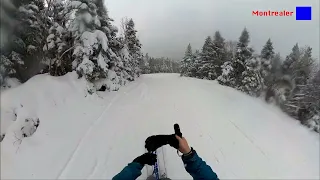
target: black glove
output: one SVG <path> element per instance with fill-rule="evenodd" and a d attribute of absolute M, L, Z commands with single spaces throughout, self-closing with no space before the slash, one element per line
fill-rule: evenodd
<path fill-rule="evenodd" d="M 142 165 L 148 164 L 149 165 L 154 165 L 157 161 L 157 155 L 155 154 L 150 153 L 146 153 L 134 159 L 133 162 L 136 162 L 141 164 Z"/>
<path fill-rule="evenodd" d="M 171 134 L 173 135 L 170 135 L 168 141 L 169 141 L 169 145 L 174 148 L 177 149 L 179 149 L 179 140 L 177 139 L 175 134 Z"/>
<path fill-rule="evenodd" d="M 171 134 L 173 135 L 156 135 L 148 137 L 145 142 L 145 147 L 150 153 L 150 151 L 154 151 L 160 147 L 164 145 L 168 144 L 173 147 L 177 149 L 179 148 L 179 141 L 176 139 L 175 134 Z"/>

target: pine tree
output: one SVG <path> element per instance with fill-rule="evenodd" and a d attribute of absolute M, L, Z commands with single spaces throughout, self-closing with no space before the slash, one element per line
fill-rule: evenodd
<path fill-rule="evenodd" d="M 14 63 L 18 61 L 11 58 L 19 58 L 24 63 L 15 64 L 16 72 L 14 76 L 23 82 L 24 82 L 28 79 L 34 75 L 39 73 L 41 69 L 40 63 L 44 58 L 44 54 L 42 51 L 42 46 L 44 43 L 46 38 L 44 35 L 48 29 L 47 25 L 48 17 L 44 15 L 45 8 L 43 1 L 39 0 L 27 0 L 21 1 L 17 0 L 13 0 L 12 3 L 17 8 L 12 10 L 9 14 L 13 23 L 8 24 L 13 26 L 12 33 L 8 34 L 7 41 L 8 43 L 6 47 L 1 49 L 1 54 L 5 56 Z"/>
<path fill-rule="evenodd" d="M 128 21 L 127 36 L 123 37 L 117 37 L 118 29 L 111 23 L 113 20 L 109 16 L 103 0 L 52 0 L 44 2 L 43 0 L 13 0 L 0 8 L 6 12 L 1 14 L 12 18 L 1 18 L 1 25 L 5 24 L 13 30 L 5 40 L 0 43 L 5 42 L 9 45 L 1 46 L 1 59 L 3 60 L 0 64 L 0 80 L 3 84 L 8 77 L 17 77 L 23 82 L 36 74 L 49 72 L 51 75 L 58 76 L 63 75 L 73 70 L 77 71 L 79 77 L 84 76 L 87 80 L 95 83 L 99 80 L 99 84 L 111 84 L 107 89 L 117 89 L 116 86 L 124 84 L 129 80 L 132 80 L 141 73 L 139 66 L 143 66 L 143 55 L 140 50 L 141 46 L 139 41 L 136 37 L 136 32 L 133 21 Z M 131 46 L 133 41 L 135 38 L 135 46 Z M 137 47 L 136 52 L 132 51 Z M 174 68 L 171 65 L 167 68 Z M 1 26 L 1 33 L 3 29 Z"/>
<path fill-rule="evenodd" d="M 280 53 L 276 53 L 278 54 L 275 54 L 273 58 L 272 58 L 270 63 L 271 63 L 270 73 L 266 76 L 264 78 L 265 90 L 269 90 L 273 89 L 273 86 L 276 86 L 277 81 L 282 78 L 283 74 L 281 68 L 281 57 Z M 263 75 L 263 72 L 260 73 Z M 262 63 L 263 65 L 263 62 Z M 263 69 L 263 66 L 262 67 Z"/>
<path fill-rule="evenodd" d="M 132 75 L 134 77 L 138 76 L 141 74 L 140 65 L 143 59 L 141 49 L 141 44 L 138 38 L 137 38 L 134 21 L 131 19 L 125 23 L 125 28 L 124 32 L 125 38 L 125 42 L 127 45 L 129 52 L 132 57 L 131 65 L 133 70 Z"/>
<path fill-rule="evenodd" d="M 179 66 L 180 64 L 176 62 L 171 59 L 163 57 L 159 58 L 155 58 L 151 57 L 149 59 L 150 73 L 176 73 L 180 72 Z"/>
<path fill-rule="evenodd" d="M 15 27 L 15 21 L 14 16 L 17 10 L 15 5 L 10 1 L 6 0 L 2 0 L 1 3 L 0 10 L 1 14 L 0 19 L 1 26 L 0 27 L 0 44 L 1 52 L 7 48 L 8 47 L 7 44 L 9 43 L 9 39 L 8 37 L 14 29 Z"/>
<path fill-rule="evenodd" d="M 245 27 L 239 39 L 239 41 L 237 45 L 237 49 L 236 58 L 233 64 L 233 68 L 234 70 L 232 75 L 234 75 L 234 79 L 236 80 L 236 88 L 250 95 L 255 96 L 259 96 L 261 92 L 261 91 L 264 87 L 264 84 L 263 79 L 261 73 L 261 60 L 259 57 L 253 56 L 253 49 L 249 47 L 249 34 Z"/>
<path fill-rule="evenodd" d="M 270 38 L 269 38 L 264 46 L 261 51 L 261 58 L 269 60 L 273 58 L 275 53 L 274 54 L 273 48 L 274 50 L 273 45 Z"/>
<path fill-rule="evenodd" d="M 148 53 L 146 53 L 145 57 L 144 55 L 144 60 L 142 68 L 142 73 L 145 74 L 149 74 L 151 72 L 150 67 L 150 58 Z"/>
<path fill-rule="evenodd" d="M 285 73 L 283 74 L 288 74 L 292 75 L 293 73 L 293 67 L 295 63 L 299 61 L 301 53 L 300 54 L 300 49 L 298 43 L 297 44 L 296 43 L 292 49 L 292 52 L 288 55 L 282 65 L 282 71 Z"/>
<path fill-rule="evenodd" d="M 201 59 L 201 54 L 199 50 L 196 50 L 193 54 L 193 60 L 189 67 L 190 76 L 192 77 L 196 77 L 199 78 L 198 71 L 200 65 Z"/>
<path fill-rule="evenodd" d="M 72 71 L 72 58 L 73 38 L 71 33 L 67 29 L 67 24 L 69 19 L 67 18 L 69 11 L 67 7 L 67 2 L 60 0 L 54 0 L 50 2 L 50 7 L 47 7 L 49 12 L 47 13 L 49 16 L 51 21 L 50 22 L 51 26 L 48 31 L 48 36 L 46 37 L 46 41 L 43 47 L 43 50 L 46 56 L 46 60 L 42 62 L 47 65 L 47 69 L 45 69 L 41 72 L 48 72 L 52 75 L 56 76 L 60 76 L 65 74 L 68 72 Z"/>
<path fill-rule="evenodd" d="M 77 72 L 80 77 L 84 76 L 87 80 L 92 82 L 95 80 L 108 77 L 108 69 L 110 66 L 110 60 L 107 55 L 109 50 L 108 43 L 108 39 L 105 33 L 98 29 L 101 25 L 99 18 L 97 14 L 97 6 L 91 1 L 85 1 L 81 2 L 77 1 L 71 1 L 75 4 L 78 3 L 75 15 L 75 19 L 72 21 L 71 30 L 75 39 L 75 43 L 74 41 L 75 48 L 73 52 L 75 59 L 73 62 L 73 67 Z"/>
<path fill-rule="evenodd" d="M 315 114 L 320 115 L 320 70 L 318 70 L 313 78 L 308 81 L 308 83 L 304 87 L 302 93 L 303 97 L 301 101 L 306 109 L 309 109 L 311 116 L 314 116 Z M 302 120 L 306 120 L 304 119 L 299 119 Z"/>
<path fill-rule="evenodd" d="M 215 71 L 215 67 L 213 61 L 214 61 L 214 57 L 215 55 L 213 42 L 210 36 L 209 35 L 206 39 L 202 49 L 201 56 L 201 62 L 198 64 L 200 65 L 197 73 L 200 78 L 210 79 L 211 80 L 216 78 L 217 77 L 217 73 Z"/>
<path fill-rule="evenodd" d="M 224 38 L 221 35 L 219 31 L 216 31 L 214 37 L 213 43 L 214 57 L 213 63 L 215 68 L 216 77 L 221 75 L 222 71 L 221 67 L 223 64 L 227 59 L 226 47 Z"/>
<path fill-rule="evenodd" d="M 294 64 L 294 75 L 295 81 L 297 85 L 305 85 L 310 77 L 311 74 L 313 70 L 314 60 L 312 57 L 312 48 L 307 46 L 305 49 L 301 49 L 300 51 L 301 53 L 301 57 L 300 57 L 298 62 Z"/>
<path fill-rule="evenodd" d="M 272 59 L 271 62 L 271 70 L 270 70 L 271 72 L 269 73 L 274 74 L 279 74 L 277 73 L 281 72 L 281 68 L 282 60 L 280 53 L 276 53 Z"/>
<path fill-rule="evenodd" d="M 237 44 L 236 50 L 235 59 L 230 62 L 224 64 L 224 65 L 221 70 L 229 73 L 223 73 L 223 74 L 220 78 L 219 83 L 223 85 L 231 86 L 241 90 L 242 89 L 244 89 L 245 84 L 242 83 L 247 82 L 249 81 L 243 81 L 243 79 L 252 78 L 250 77 L 244 77 L 247 76 L 252 76 L 253 72 L 248 72 L 244 73 L 244 71 L 249 71 L 252 69 L 256 70 L 256 68 L 249 67 L 253 64 L 256 64 L 251 62 L 253 58 L 252 53 L 253 55 L 253 49 L 249 47 L 249 34 L 246 28 L 242 31 L 240 38 L 239 36 L 239 41 Z M 228 67 L 231 66 L 232 68 Z"/>
<path fill-rule="evenodd" d="M 233 73 L 234 70 L 232 66 L 235 59 L 235 57 L 237 50 L 237 42 L 235 41 L 227 41 L 227 43 L 225 43 L 226 57 L 225 61 L 223 63 L 220 67 L 221 68 L 221 72 L 220 77 L 219 75 L 217 79 L 219 83 L 220 84 L 228 86 L 233 87 L 235 87 L 236 86 L 235 81 L 236 83 L 235 78 L 232 73 Z"/>
<path fill-rule="evenodd" d="M 16 57 L 11 60 L 5 56 L 3 55 L 1 55 L 0 64 L 0 82 L 1 88 L 6 87 L 7 85 L 7 79 L 11 77 L 15 77 L 16 72 L 16 68 L 15 66 L 19 65 L 23 65 L 24 63 L 21 59 L 20 57 Z M 19 54 L 15 54 L 12 56 L 19 56 Z"/>
<path fill-rule="evenodd" d="M 129 50 L 124 40 L 122 41 L 121 41 L 123 45 L 122 49 L 121 47 L 120 55 L 123 65 L 123 71 L 122 71 L 124 79 L 128 80 L 129 81 L 133 81 L 134 79 L 134 70 L 132 64 L 132 57 L 129 52 Z"/>
<path fill-rule="evenodd" d="M 242 31 L 240 38 L 239 36 L 239 41 L 237 45 L 237 50 L 235 60 L 233 63 L 233 67 L 234 71 L 233 74 L 237 82 L 236 81 L 237 86 L 241 86 L 242 84 L 242 74 L 246 69 L 246 61 L 251 59 L 252 57 L 253 50 L 249 47 L 249 34 L 246 28 Z"/>
<path fill-rule="evenodd" d="M 301 123 L 309 127 L 314 130 L 314 131 L 319 132 L 320 122 L 320 72 L 318 69 L 318 71 L 312 79 L 309 79 L 307 83 L 298 90 L 300 91 L 296 93 L 289 99 L 288 99 L 282 107 L 283 110 L 291 116 L 301 121 Z"/>
<path fill-rule="evenodd" d="M 217 78 L 217 79 L 220 85 L 221 84 L 226 86 L 235 87 L 235 80 L 233 76 L 232 75 L 233 69 L 232 65 L 232 61 L 226 61 L 221 67 L 222 74 Z"/>
<path fill-rule="evenodd" d="M 298 119 L 306 119 L 304 118 L 299 118 L 299 114 L 297 114 L 299 109 L 304 109 L 313 101 L 304 102 L 303 99 L 307 99 L 305 97 L 310 95 L 308 91 L 311 91 L 310 86 L 311 82 L 310 81 L 313 69 L 314 60 L 311 55 L 313 50 L 309 47 L 302 49 L 301 48 L 297 49 L 297 44 L 292 50 L 294 50 L 287 58 L 283 65 L 287 65 L 290 64 L 289 68 L 287 69 L 295 83 L 295 87 L 292 92 L 292 94 L 286 101 L 282 108 L 286 112 L 290 115 Z"/>
<path fill-rule="evenodd" d="M 309 78 L 312 71 L 313 66 L 314 62 L 313 58 L 311 56 L 312 52 L 312 48 L 308 47 L 304 48 L 299 48 L 298 44 L 296 44 L 292 49 L 292 51 L 286 58 L 282 65 L 282 71 L 286 74 L 290 75 L 293 80 L 294 78 L 296 86 L 296 90 L 298 90 L 300 86 L 306 84 L 306 83 Z"/>
<path fill-rule="evenodd" d="M 182 61 L 181 64 L 180 68 L 181 70 L 180 75 L 183 76 L 189 76 L 191 75 L 190 68 L 192 62 L 193 56 L 191 44 L 188 44 L 187 48 L 185 52 L 185 56 L 184 56 Z"/>
<path fill-rule="evenodd" d="M 170 68 L 168 59 L 162 58 L 161 59 L 161 72 L 167 73 L 171 71 L 170 70 L 169 68 Z"/>
<path fill-rule="evenodd" d="M 237 50 L 234 65 L 235 73 L 236 77 L 241 77 L 242 72 L 245 70 L 245 63 L 247 60 L 252 58 L 252 55 L 253 51 L 249 46 L 249 34 L 246 28 L 242 31 L 240 38 L 239 36 L 239 41 L 237 44 Z"/>
<path fill-rule="evenodd" d="M 109 49 L 106 54 L 107 56 L 110 60 L 109 67 L 110 65 L 109 71 L 114 71 L 117 76 L 114 83 L 117 84 L 123 85 L 127 83 L 127 80 L 131 81 L 134 80 L 134 76 L 133 76 L 131 63 L 132 59 L 132 57 L 129 52 L 128 46 L 124 43 L 126 43 L 124 38 L 122 37 L 117 37 L 118 29 L 117 27 L 112 24 L 113 20 L 109 15 L 106 7 L 103 0 L 96 0 L 96 4 L 98 8 L 97 11 L 98 17 L 102 26 L 97 28 L 105 33 L 108 39 L 108 45 Z"/>
<path fill-rule="evenodd" d="M 272 61 L 274 57 L 273 45 L 270 38 L 269 38 L 263 48 L 262 47 L 260 58 L 261 56 L 261 73 L 262 77 L 264 80 L 267 86 L 271 83 L 269 80 L 272 79 L 268 76 L 272 76 L 271 73 L 272 65 Z"/>
<path fill-rule="evenodd" d="M 238 89 L 252 96 L 259 96 L 262 91 L 264 87 L 264 80 L 261 74 L 261 59 L 258 57 L 254 57 L 245 61 L 245 69 L 242 74 L 242 79 L 241 86 L 238 86 Z"/>
<path fill-rule="evenodd" d="M 9 47 L 10 43 L 9 38 L 10 32 L 14 30 L 14 24 L 12 23 L 14 20 L 14 14 L 16 11 L 16 7 L 9 1 L 3 1 L 0 8 L 1 12 L 1 17 L 0 36 L 1 34 L 0 43 L 1 46 L 0 49 L 1 54 L 0 59 L 0 81 L 1 89 L 7 86 L 7 79 L 16 75 L 15 62 L 10 59 L 12 58 L 9 58 L 9 53 L 11 53 L 11 49 Z"/>

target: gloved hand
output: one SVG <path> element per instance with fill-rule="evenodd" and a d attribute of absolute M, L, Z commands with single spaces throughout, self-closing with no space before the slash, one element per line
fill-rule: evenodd
<path fill-rule="evenodd" d="M 175 136 L 178 141 L 178 150 L 185 155 L 190 153 L 191 151 L 190 145 L 189 147 L 187 140 L 183 137 L 181 139 L 180 137 L 176 135 L 177 136 Z"/>
<path fill-rule="evenodd" d="M 176 139 L 175 134 L 171 134 L 173 135 L 156 135 L 148 137 L 145 142 L 145 147 L 150 153 L 150 151 L 154 151 L 160 147 L 164 145 L 168 144 L 173 147 L 177 149 L 179 148 L 179 142 L 177 138 Z"/>
<path fill-rule="evenodd" d="M 157 161 L 157 155 L 155 154 L 150 153 L 146 153 L 134 159 L 133 162 L 136 162 L 141 164 L 142 165 L 148 164 L 149 165 L 154 165 Z"/>

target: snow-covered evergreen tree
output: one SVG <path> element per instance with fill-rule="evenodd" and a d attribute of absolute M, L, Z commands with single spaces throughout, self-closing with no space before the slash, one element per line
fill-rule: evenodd
<path fill-rule="evenodd" d="M 266 85 L 269 86 L 269 84 L 272 84 L 276 78 L 282 76 L 283 74 L 281 67 L 282 63 L 282 61 L 283 61 L 281 56 L 280 53 L 276 53 L 274 57 L 272 58 L 271 63 L 271 68 L 270 72 L 269 79 L 267 77 L 267 81 L 270 82 L 270 83 Z"/>
<path fill-rule="evenodd" d="M 42 52 L 42 46 L 45 41 L 45 36 L 43 36 L 47 30 L 47 22 L 48 18 L 43 14 L 45 9 L 44 4 L 42 0 L 27 0 L 23 1 L 15 0 L 11 0 L 12 4 L 17 8 L 10 9 L 9 17 L 10 17 L 12 23 L 5 23 L 11 26 L 12 30 L 11 31 L 6 38 L 7 42 L 6 47 L 1 47 L 1 54 L 5 56 L 14 63 L 18 61 L 11 58 L 18 58 L 23 61 L 23 67 L 21 63 L 13 65 L 16 69 L 16 72 L 14 76 L 23 82 L 39 72 L 41 68 L 40 61 L 44 58 L 44 54 Z"/>
<path fill-rule="evenodd" d="M 237 49 L 236 58 L 232 65 L 233 69 L 232 76 L 235 80 L 235 84 L 233 81 L 231 84 L 234 83 L 237 89 L 238 89 L 250 95 L 255 96 L 259 96 L 264 86 L 263 81 L 263 79 L 261 73 L 261 60 L 259 57 L 253 56 L 253 50 L 249 45 L 249 34 L 245 27 L 245 29 L 242 32 L 237 45 Z"/>
<path fill-rule="evenodd" d="M 239 87 L 243 86 L 242 82 L 243 77 L 243 73 L 246 69 L 246 61 L 250 60 L 252 59 L 253 49 L 249 47 L 249 42 L 250 42 L 249 38 L 249 34 L 246 28 L 242 31 L 240 38 L 239 36 L 239 41 L 237 45 L 237 50 L 236 54 L 235 61 L 233 61 L 233 68 L 234 70 L 232 76 L 233 74 L 235 81 L 236 79 L 236 86 Z"/>
<path fill-rule="evenodd" d="M 293 67 L 295 63 L 299 61 L 301 53 L 300 54 L 300 49 L 298 43 L 297 44 L 296 43 L 292 49 L 292 52 L 288 55 L 282 65 L 282 70 L 284 74 L 293 74 Z"/>
<path fill-rule="evenodd" d="M 303 86 L 300 87 L 299 91 L 295 91 L 292 97 L 286 101 L 284 105 L 282 107 L 283 110 L 291 116 L 301 121 L 301 123 L 311 128 L 317 132 L 319 132 L 320 122 L 320 118 L 319 120 L 320 114 L 320 71 L 318 71 L 315 76 L 311 79 L 309 79 L 307 83 Z"/>
<path fill-rule="evenodd" d="M 132 57 L 127 53 L 128 49 L 124 44 L 125 43 L 123 38 L 117 37 L 118 29 L 117 27 L 112 24 L 113 20 L 109 15 L 106 7 L 103 0 L 96 0 L 95 4 L 97 5 L 97 14 L 100 21 L 101 25 L 98 29 L 105 33 L 108 39 L 108 46 L 109 48 L 106 55 L 110 60 L 109 66 L 110 66 L 109 70 L 115 71 L 116 74 L 119 81 L 120 82 L 116 82 L 120 84 L 125 84 L 127 80 L 133 80 L 132 76 L 130 75 L 131 69 L 129 62 L 130 62 Z"/>
<path fill-rule="evenodd" d="M 272 74 L 276 74 L 280 72 L 281 72 L 282 57 L 281 57 L 280 53 L 276 53 L 272 59 L 271 62 L 271 68 L 270 73 Z"/>
<path fill-rule="evenodd" d="M 278 53 L 274 55 L 274 56 L 271 60 L 271 65 L 270 74 L 266 77 L 264 79 L 265 83 L 264 91 L 266 96 L 265 97 L 265 98 L 268 103 L 271 98 L 276 99 L 277 99 L 277 104 L 279 105 L 283 102 L 285 101 L 287 95 L 288 95 L 292 94 L 290 93 L 293 87 L 294 89 L 294 83 L 291 78 L 290 76 L 286 75 L 282 72 L 282 66 L 281 68 L 282 60 L 280 53 Z"/>
<path fill-rule="evenodd" d="M 52 75 L 59 76 L 71 71 L 76 70 L 80 77 L 83 76 L 88 80 L 92 82 L 99 80 L 100 84 L 106 84 L 106 81 L 114 87 L 109 89 L 117 89 L 117 86 L 125 84 L 129 80 L 134 80 L 141 72 L 139 66 L 143 66 L 143 55 L 140 50 L 141 44 L 136 36 L 136 32 L 133 21 L 128 21 L 127 32 L 126 37 L 117 37 L 118 28 L 111 24 L 112 20 L 109 16 L 103 0 L 52 0 L 48 1 L 38 0 L 12 0 L 12 5 L 1 7 L 2 10 L 10 7 L 6 17 L 12 16 L 12 23 L 1 18 L 1 24 L 5 23 L 14 26 L 13 31 L 6 39 L 9 45 L 1 47 L 1 57 L 4 61 L 1 65 L 1 82 L 5 82 L 6 77 L 17 77 L 24 82 L 35 74 L 48 72 Z M 17 8 L 11 8 L 14 4 Z"/>
<path fill-rule="evenodd" d="M 220 85 L 221 84 L 226 86 L 235 87 L 235 80 L 231 73 L 233 72 L 232 62 L 230 61 L 226 61 L 221 67 L 221 68 L 222 73 L 221 74 L 217 79 Z"/>
<path fill-rule="evenodd" d="M 282 108 L 286 112 L 292 116 L 296 118 L 301 120 L 305 120 L 305 118 L 298 117 L 298 110 L 301 109 L 306 109 L 312 101 L 309 98 L 308 102 L 303 101 L 303 99 L 306 99 L 306 96 L 310 96 L 310 94 L 312 90 L 312 81 L 310 81 L 313 70 L 314 61 L 311 55 L 312 54 L 312 50 L 309 46 L 304 49 L 299 48 L 299 57 L 297 56 L 293 56 L 294 52 L 291 53 L 287 59 L 287 64 L 283 65 L 287 65 L 290 58 L 294 60 L 290 66 L 288 67 L 290 67 L 289 71 L 292 79 L 293 79 L 295 83 L 295 87 L 292 92 L 292 94 L 286 101 Z M 293 59 L 293 58 L 297 57 L 297 59 Z M 294 49 L 296 53 L 296 51 L 298 50 Z"/>
<path fill-rule="evenodd" d="M 269 60 L 273 58 L 275 54 L 274 51 L 273 45 L 270 38 L 269 38 L 266 43 L 263 47 L 261 51 L 261 58 Z"/>
<path fill-rule="evenodd" d="M 222 70 L 221 67 L 227 59 L 227 54 L 225 42 L 224 38 L 221 35 L 219 31 L 216 31 L 214 37 L 213 43 L 214 57 L 213 64 L 214 64 L 216 76 L 220 76 L 222 74 Z"/>
<path fill-rule="evenodd" d="M 124 32 L 125 42 L 128 48 L 130 54 L 132 58 L 131 62 L 131 66 L 133 70 L 131 75 L 135 78 L 141 74 L 141 69 L 140 69 L 142 61 L 143 61 L 143 55 L 141 51 L 141 44 L 137 36 L 137 30 L 135 29 L 135 25 L 133 20 L 131 19 L 125 22 L 125 27 Z"/>
<path fill-rule="evenodd" d="M 180 71 L 181 69 L 180 75 L 183 76 L 191 76 L 191 72 L 189 72 L 191 64 L 192 64 L 193 54 L 191 44 L 188 44 L 187 48 L 185 52 L 185 54 L 181 62 Z"/>
<path fill-rule="evenodd" d="M 179 63 L 175 61 L 168 58 L 160 57 L 162 58 L 156 58 L 150 57 L 149 59 L 150 73 L 179 73 L 181 72 L 179 67 L 180 65 Z"/>
<path fill-rule="evenodd" d="M 123 69 L 124 69 L 122 73 L 123 73 L 124 80 L 125 79 L 129 81 L 133 81 L 135 79 L 133 66 L 132 65 L 132 57 L 129 52 L 129 50 L 123 39 L 123 41 L 119 41 L 122 42 L 122 46 L 123 46 L 120 51 L 120 56 L 122 60 L 123 65 Z"/>
<path fill-rule="evenodd" d="M 15 19 L 14 17 L 15 13 L 17 10 L 16 6 L 11 2 L 13 1 L 5 0 L 1 0 L 0 13 L 1 11 L 0 22 L 1 23 L 0 30 L 0 46 L 1 52 L 8 47 L 9 40 L 9 36 L 14 29 L 15 27 Z"/>
<path fill-rule="evenodd" d="M 294 65 L 294 72 L 293 76 L 297 85 L 305 85 L 310 77 L 314 67 L 314 60 L 312 57 L 312 48 L 307 46 L 303 49 L 300 49 L 301 55 L 301 56 L 298 61 Z"/>
<path fill-rule="evenodd" d="M 269 38 L 263 48 L 262 47 L 260 58 L 261 56 L 261 73 L 262 77 L 264 80 L 267 86 L 272 83 L 270 82 L 272 78 L 269 76 L 272 76 L 271 72 L 272 66 L 272 61 L 274 57 L 275 54 L 273 48 L 274 50 L 273 45 L 270 38 Z"/>
<path fill-rule="evenodd" d="M 202 48 L 201 57 L 201 62 L 199 63 L 198 76 L 201 78 L 212 80 L 216 78 L 217 78 L 217 74 L 215 71 L 216 68 L 214 64 L 214 60 L 215 54 L 213 41 L 209 35 L 206 39 L 204 44 Z"/>
<path fill-rule="evenodd" d="M 41 22 L 41 12 L 44 8 L 42 2 L 37 0 L 27 0 L 23 1 L 14 0 L 10 1 L 1 1 L 1 48 L 0 79 L 2 86 L 6 86 L 7 81 L 10 78 L 17 78 L 16 81 L 21 81 L 23 82 L 35 74 L 42 56 L 38 46 L 42 43 L 43 26 L 43 22 Z"/>
<path fill-rule="evenodd" d="M 304 48 L 299 48 L 298 44 L 296 44 L 292 49 L 292 51 L 286 58 L 282 65 L 282 70 L 284 74 L 288 74 L 294 81 L 296 85 L 295 90 L 296 93 L 300 90 L 301 86 L 304 86 L 307 82 L 310 77 L 313 68 L 314 62 L 314 60 L 311 55 L 312 53 L 312 48 L 308 47 Z"/>
<path fill-rule="evenodd" d="M 101 27 L 101 23 L 97 12 L 97 8 L 96 4 L 92 1 L 85 1 L 87 0 L 79 1 L 75 0 L 70 3 L 77 7 L 75 14 L 75 18 L 72 22 L 70 29 L 72 32 L 75 38 L 74 44 L 75 48 L 73 52 L 75 58 L 73 62 L 73 67 L 77 72 L 80 77 L 84 76 L 88 80 L 92 82 L 100 78 L 107 78 L 108 74 L 108 70 L 110 67 L 110 59 L 107 55 L 109 50 L 108 41 L 109 41 L 106 35 L 103 31 L 97 29 Z"/>
<path fill-rule="evenodd" d="M 46 38 L 46 42 L 43 47 L 43 50 L 46 54 L 46 59 L 42 62 L 49 66 L 42 72 L 48 72 L 52 75 L 63 75 L 68 72 L 72 71 L 72 54 L 73 42 L 72 35 L 67 29 L 67 24 L 69 20 L 68 15 L 70 13 L 68 8 L 68 1 L 62 0 L 53 0 L 48 6 L 48 13 L 47 13 L 50 17 L 50 22 L 51 26 L 48 31 L 48 35 Z"/>
<path fill-rule="evenodd" d="M 304 124 L 311 128 L 315 131 L 319 133 L 320 133 L 320 70 L 319 68 L 316 74 L 310 82 L 309 80 L 309 82 L 305 88 L 304 92 L 305 96 L 303 96 L 302 102 L 304 102 L 306 110 L 307 108 L 309 114 L 306 116 L 300 116 L 299 119 Z"/>
<path fill-rule="evenodd" d="M 226 73 L 221 77 L 220 78 L 219 83 L 223 85 L 226 85 L 234 87 L 238 89 L 244 89 L 245 84 L 242 83 L 247 82 L 249 81 L 243 81 L 243 79 L 251 79 L 251 77 L 245 77 L 247 76 L 251 76 L 252 74 L 253 73 L 249 72 L 244 73 L 244 71 L 251 70 L 250 65 L 256 63 L 251 63 L 251 62 L 253 58 L 253 50 L 249 45 L 249 34 L 246 28 L 242 31 L 240 38 L 239 36 L 239 42 L 237 43 L 235 59 L 230 62 L 231 63 L 226 63 L 223 68 L 228 68 L 225 70 L 221 70 L 223 71 L 227 71 L 228 73 L 227 72 L 228 77 L 226 77 Z M 230 64 L 232 68 L 229 68 Z M 232 82 L 230 82 L 226 81 L 228 80 Z M 249 64 L 249 68 L 247 67 Z"/>
<path fill-rule="evenodd" d="M 239 86 L 239 89 L 244 92 L 252 96 L 259 96 L 262 91 L 264 87 L 264 80 L 261 74 L 261 59 L 258 57 L 254 57 L 245 61 L 245 69 L 242 74 L 242 79 L 241 86 Z"/>
<path fill-rule="evenodd" d="M 201 54 L 199 50 L 195 50 L 195 52 L 193 54 L 192 59 L 192 63 L 190 63 L 189 67 L 190 77 L 197 77 L 198 79 L 198 70 L 200 65 L 201 59 Z"/>
<path fill-rule="evenodd" d="M 143 74 L 149 74 L 151 72 L 150 67 L 150 58 L 148 53 L 147 52 L 143 59 L 142 69 L 141 69 Z"/>
<path fill-rule="evenodd" d="M 16 71 L 16 67 L 14 66 L 21 64 L 19 65 L 23 65 L 24 63 L 21 59 L 20 57 L 16 57 L 10 58 L 10 59 L 3 55 L 1 55 L 0 64 L 0 82 L 1 88 L 5 88 L 5 87 L 9 86 L 8 81 L 7 83 L 8 78 L 13 77 L 15 77 Z M 13 51 L 13 55 L 11 56 L 19 56 L 19 54 L 18 54 Z"/>

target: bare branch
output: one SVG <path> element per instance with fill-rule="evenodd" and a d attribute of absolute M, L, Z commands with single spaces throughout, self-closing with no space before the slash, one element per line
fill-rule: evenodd
<path fill-rule="evenodd" d="M 71 47 L 64 52 L 63 52 L 61 56 L 57 58 L 60 60 L 64 55 L 65 54 L 74 48 L 76 45 L 75 45 Z"/>

